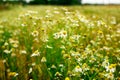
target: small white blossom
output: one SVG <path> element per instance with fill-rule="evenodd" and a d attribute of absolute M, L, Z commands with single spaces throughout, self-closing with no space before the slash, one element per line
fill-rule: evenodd
<path fill-rule="evenodd" d="M 39 34 L 39 32 L 35 30 L 34 32 L 33 30 L 32 34 L 31 32 L 32 36 L 37 37 Z"/>
<path fill-rule="evenodd" d="M 48 45 L 47 44 L 46 48 L 52 49 L 54 47 L 52 47 Z"/>
<path fill-rule="evenodd" d="M 32 73 L 32 68 L 30 68 L 28 73 L 30 73 L 28 74 Z"/>
<path fill-rule="evenodd" d="M 21 50 L 20 53 L 21 54 L 25 54 L 28 53 L 24 50 Z"/>
<path fill-rule="evenodd" d="M 46 62 L 47 61 L 45 57 L 42 57 L 41 62 Z"/>
<path fill-rule="evenodd" d="M 81 69 L 79 65 L 75 67 L 74 72 L 82 72 L 82 67 Z"/>
<path fill-rule="evenodd" d="M 36 56 L 40 56 L 40 52 L 37 50 L 30 56 L 32 57 Z"/>
<path fill-rule="evenodd" d="M 4 49 L 4 53 L 8 54 L 12 52 L 11 51 L 6 49 L 5 51 Z"/>

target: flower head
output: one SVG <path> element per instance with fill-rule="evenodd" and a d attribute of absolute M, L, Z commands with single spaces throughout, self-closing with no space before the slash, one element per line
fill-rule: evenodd
<path fill-rule="evenodd" d="M 27 53 L 26 50 L 22 50 L 21 49 L 20 54 L 26 54 Z"/>
<path fill-rule="evenodd" d="M 82 68 L 78 65 L 77 65 L 74 70 L 76 72 L 82 72 Z"/>
<path fill-rule="evenodd" d="M 106 71 L 108 71 L 112 73 L 115 72 L 116 68 L 116 64 L 112 64 L 110 65 L 105 67 L 106 69 Z"/>
<path fill-rule="evenodd" d="M 58 72 L 57 73 L 56 71 L 55 76 L 59 77 L 63 75 L 62 74 Z"/>
<path fill-rule="evenodd" d="M 70 78 L 68 77 L 66 77 L 65 80 L 70 80 Z"/>
<path fill-rule="evenodd" d="M 42 57 L 41 62 L 46 62 L 47 61 L 45 57 Z"/>
<path fill-rule="evenodd" d="M 32 32 L 32 36 L 37 37 L 39 34 L 39 32 L 35 30 L 35 31 Z"/>
<path fill-rule="evenodd" d="M 36 50 L 31 56 L 31 57 L 36 56 L 40 56 L 40 54 L 38 50 Z"/>
<path fill-rule="evenodd" d="M 59 33 L 61 38 L 66 38 L 67 36 L 67 31 L 63 30 L 64 31 L 60 31 L 60 33 Z"/>
<path fill-rule="evenodd" d="M 5 48 L 4 53 L 8 54 L 12 52 L 11 51 L 6 49 Z"/>

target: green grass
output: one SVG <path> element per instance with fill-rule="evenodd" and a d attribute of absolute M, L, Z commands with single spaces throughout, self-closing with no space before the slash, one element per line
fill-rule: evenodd
<path fill-rule="evenodd" d="M 0 13 L 0 80 L 31 80 L 29 79 L 38 80 L 77 80 L 81 79 L 88 80 L 119 80 L 120 78 L 120 40 L 120 14 L 119 16 L 120 10 L 120 6 L 23 6 L 25 7 L 19 6 L 14 7 L 7 10 L 1 10 Z"/>

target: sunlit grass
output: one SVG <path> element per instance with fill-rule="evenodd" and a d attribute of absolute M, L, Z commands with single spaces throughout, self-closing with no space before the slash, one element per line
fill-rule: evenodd
<path fill-rule="evenodd" d="M 119 13 L 120 11 L 119 6 L 62 6 L 27 6 L 23 7 L 19 6 L 19 7 L 8 10 L 4 10 L 0 12 L 0 80 L 32 80 L 30 79 L 37 80 L 83 80 L 81 79 L 88 80 L 119 80 L 120 78 L 120 24 Z"/>

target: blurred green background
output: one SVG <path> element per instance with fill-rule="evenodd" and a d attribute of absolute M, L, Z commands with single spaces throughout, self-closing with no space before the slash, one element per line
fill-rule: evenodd
<path fill-rule="evenodd" d="M 77 4 L 81 4 L 81 0 L 29 0 L 29 3 L 27 3 L 27 0 L 0 0 L 0 4 L 8 3 L 12 3 L 15 4 L 13 3 L 17 4 L 15 3 L 20 4 L 18 3 L 22 4 L 20 3 L 25 4 L 46 4 L 59 5 L 70 5 Z"/>

